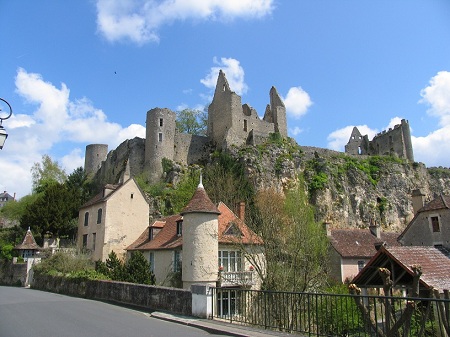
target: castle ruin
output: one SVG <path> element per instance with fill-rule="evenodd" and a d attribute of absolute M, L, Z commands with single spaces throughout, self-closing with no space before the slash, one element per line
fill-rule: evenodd
<path fill-rule="evenodd" d="M 270 103 L 267 105 L 263 119 L 259 117 L 255 109 L 247 104 L 242 105 L 240 96 L 231 90 L 224 73 L 220 70 L 213 99 L 208 109 L 207 136 L 202 136 L 180 133 L 176 127 L 176 113 L 166 108 L 154 108 L 147 112 L 146 125 L 146 140 L 138 138 L 125 141 L 108 154 L 107 144 L 91 144 L 86 147 L 85 164 L 86 174 L 91 177 L 95 175 L 104 183 L 116 183 L 128 164 L 131 177 L 144 172 L 151 183 L 159 182 L 163 174 L 162 162 L 164 158 L 184 165 L 188 165 L 208 160 L 210 153 L 215 149 L 225 150 L 231 146 L 239 146 L 247 144 L 255 145 L 263 143 L 271 133 L 278 133 L 283 137 L 287 137 L 287 123 L 285 106 L 276 89 L 272 87 L 270 91 Z"/>
<path fill-rule="evenodd" d="M 414 162 L 414 158 L 409 125 L 408 121 L 402 118 L 401 124 L 395 125 L 393 129 L 385 130 L 378 134 L 370 142 L 367 135 L 362 136 L 357 127 L 353 128 L 349 141 L 345 147 L 345 153 L 353 155 L 387 155 L 396 156 L 407 160 L 410 162 Z"/>

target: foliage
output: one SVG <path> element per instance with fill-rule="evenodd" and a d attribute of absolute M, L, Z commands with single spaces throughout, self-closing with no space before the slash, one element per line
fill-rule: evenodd
<path fill-rule="evenodd" d="M 14 246 L 11 244 L 5 244 L 1 245 L 0 255 L 0 259 L 9 261 L 12 260 L 13 254 L 12 256 Z"/>
<path fill-rule="evenodd" d="M 55 183 L 46 186 L 44 190 L 39 194 L 35 201 L 27 206 L 25 212 L 22 216 L 20 222 L 23 229 L 31 227 L 37 239 L 49 234 L 55 237 L 67 236 L 74 237 L 77 228 L 75 223 L 71 220 L 78 217 L 78 211 L 80 204 L 80 200 L 65 184 Z"/>
<path fill-rule="evenodd" d="M 328 182 L 328 176 L 326 173 L 322 172 L 319 173 L 313 176 L 308 186 L 308 189 L 311 191 L 321 190 L 325 188 L 325 187 Z"/>
<path fill-rule="evenodd" d="M 449 168 L 439 167 L 430 167 L 429 169 L 428 167 L 428 172 L 432 177 L 439 178 L 450 178 L 450 170 Z"/>
<path fill-rule="evenodd" d="M 74 254 L 59 252 L 46 259 L 43 259 L 41 263 L 38 264 L 33 267 L 36 272 L 46 274 L 67 275 L 73 273 L 80 272 L 86 270 L 94 270 L 94 263 L 90 260 L 88 255 L 80 254 L 72 255 Z"/>
<path fill-rule="evenodd" d="M 108 256 L 108 258 L 105 263 L 100 261 L 96 261 L 96 271 L 100 273 L 108 276 L 111 280 L 135 283 L 144 284 L 155 284 L 155 277 L 150 268 L 150 263 L 145 258 L 141 252 L 137 251 L 132 252 L 130 258 L 124 263 L 119 259 L 113 250 Z"/>
<path fill-rule="evenodd" d="M 27 195 L 23 197 L 17 201 L 12 201 L 7 203 L 2 207 L 0 209 L 0 215 L 11 220 L 16 221 L 20 221 L 21 217 L 22 217 L 26 210 L 27 206 L 35 202 L 39 195 L 37 194 L 30 194 L 32 195 Z"/>
<path fill-rule="evenodd" d="M 266 261 L 266 273 L 263 288 L 273 290 L 302 292 L 315 290 L 321 287 L 325 279 L 327 260 L 327 240 L 322 228 L 314 222 L 314 214 L 312 208 L 307 202 L 306 196 L 301 183 L 298 187 L 287 192 L 285 197 L 273 190 L 259 192 L 256 199 L 256 204 L 259 212 L 257 221 L 257 225 L 264 241 Z"/>
<path fill-rule="evenodd" d="M 162 164 L 163 172 L 167 173 L 171 171 L 173 168 L 173 162 L 171 160 L 164 157 L 163 159 L 162 157 Z"/>
<path fill-rule="evenodd" d="M 179 132 L 191 134 L 196 135 L 206 135 L 207 125 L 207 115 L 205 111 L 190 109 L 186 109 L 177 112 L 176 122 L 176 126 Z"/>
<path fill-rule="evenodd" d="M 42 155 L 42 161 L 34 163 L 31 169 L 32 177 L 32 188 L 33 192 L 38 193 L 40 192 L 48 186 L 57 183 L 62 184 L 67 180 L 67 176 L 63 168 L 62 169 L 57 161 L 53 161 L 49 155 Z"/>

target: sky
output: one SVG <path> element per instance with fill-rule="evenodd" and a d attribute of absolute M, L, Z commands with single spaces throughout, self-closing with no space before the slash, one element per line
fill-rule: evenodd
<path fill-rule="evenodd" d="M 0 154 L 0 189 L 20 198 L 31 192 L 32 182 L 30 168 L 47 154 L 69 173 L 83 165 L 86 144 L 107 144 L 112 151 L 124 140 L 136 137 L 145 138 L 146 111 L 156 107 L 178 111 L 186 108 L 203 109 L 211 102 L 219 69 L 224 71 L 231 88 L 262 116 L 269 101 L 269 90 L 274 85 L 287 106 L 288 133 L 299 145 L 320 147 L 343 151 L 354 125 L 370 138 L 405 119 L 410 123 L 415 160 L 428 166 L 450 167 L 450 0 L 188 0 L 40 0 L 0 0 L 0 96 L 12 105 L 13 115 L 2 123 L 9 136 Z M 8 108 L 2 104 L 0 118 L 7 116 Z"/>

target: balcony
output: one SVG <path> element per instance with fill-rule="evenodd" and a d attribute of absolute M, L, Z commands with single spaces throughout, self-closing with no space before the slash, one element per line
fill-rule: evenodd
<path fill-rule="evenodd" d="M 219 272 L 219 280 L 221 287 L 241 286 L 250 286 L 254 285 L 254 276 L 253 278 L 254 271 L 242 271 L 226 272 L 223 271 Z"/>

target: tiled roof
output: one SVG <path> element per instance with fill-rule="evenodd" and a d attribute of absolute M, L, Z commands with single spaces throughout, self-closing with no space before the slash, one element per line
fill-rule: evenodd
<path fill-rule="evenodd" d="M 450 196 L 443 195 L 441 194 L 440 196 L 431 201 L 425 205 L 420 209 L 419 209 L 418 213 L 428 211 L 443 209 L 448 209 L 450 204 Z"/>
<path fill-rule="evenodd" d="M 392 272 L 391 268 L 392 264 L 385 262 L 389 259 L 394 262 L 394 271 L 396 275 L 391 276 L 394 278 L 398 276 L 395 280 L 400 286 L 411 281 L 413 273 L 411 266 L 416 265 L 420 265 L 422 270 L 421 281 L 421 285 L 427 288 L 437 288 L 442 292 L 443 289 L 450 289 L 450 253 L 445 249 L 426 246 L 405 246 L 401 247 L 383 247 L 377 253 L 368 263 L 364 269 L 352 281 L 358 285 L 370 281 L 372 285 L 376 283 L 382 284 L 381 280 L 377 279 L 378 276 L 374 273 L 374 267 L 388 267 Z M 406 271 L 407 275 L 403 276 L 402 270 Z"/>
<path fill-rule="evenodd" d="M 25 236 L 23 241 L 22 244 L 17 245 L 13 248 L 16 250 L 37 250 L 41 249 L 41 247 L 37 245 L 30 229 L 28 229 Z"/>
<path fill-rule="evenodd" d="M 183 246 L 182 236 L 177 236 L 177 221 L 182 219 L 182 215 L 173 215 L 156 221 L 144 231 L 138 239 L 126 249 L 129 250 L 153 250 L 172 249 Z M 225 204 L 221 202 L 218 207 L 215 207 L 217 213 L 221 213 L 218 217 L 218 229 L 219 233 L 218 238 L 219 244 L 262 244 L 262 239 L 247 227 Z M 149 240 L 149 233 L 150 227 L 162 227 L 162 229 L 156 234 L 152 240 Z M 161 226 L 162 222 L 165 225 Z"/>
<path fill-rule="evenodd" d="M 81 208 L 85 208 L 93 205 L 100 202 L 107 200 L 114 192 L 120 185 L 114 185 L 108 184 L 106 185 L 105 185 L 104 189 L 96 195 L 80 207 Z M 113 191 L 105 196 L 104 195 L 104 190 L 105 189 L 109 189 Z"/>
<path fill-rule="evenodd" d="M 199 185 L 193 196 L 189 202 L 185 207 L 180 214 L 183 215 L 187 213 L 195 213 L 199 212 L 206 213 L 214 213 L 218 214 L 220 213 L 217 208 L 208 196 L 203 186 Z"/>
<path fill-rule="evenodd" d="M 330 243 L 339 254 L 343 257 L 352 258 L 350 257 L 371 258 L 376 252 L 375 243 L 386 242 L 388 247 L 398 246 L 400 245 L 397 241 L 398 233 L 382 232 L 381 233 L 379 238 L 372 234 L 369 229 L 336 229 L 331 231 Z"/>

